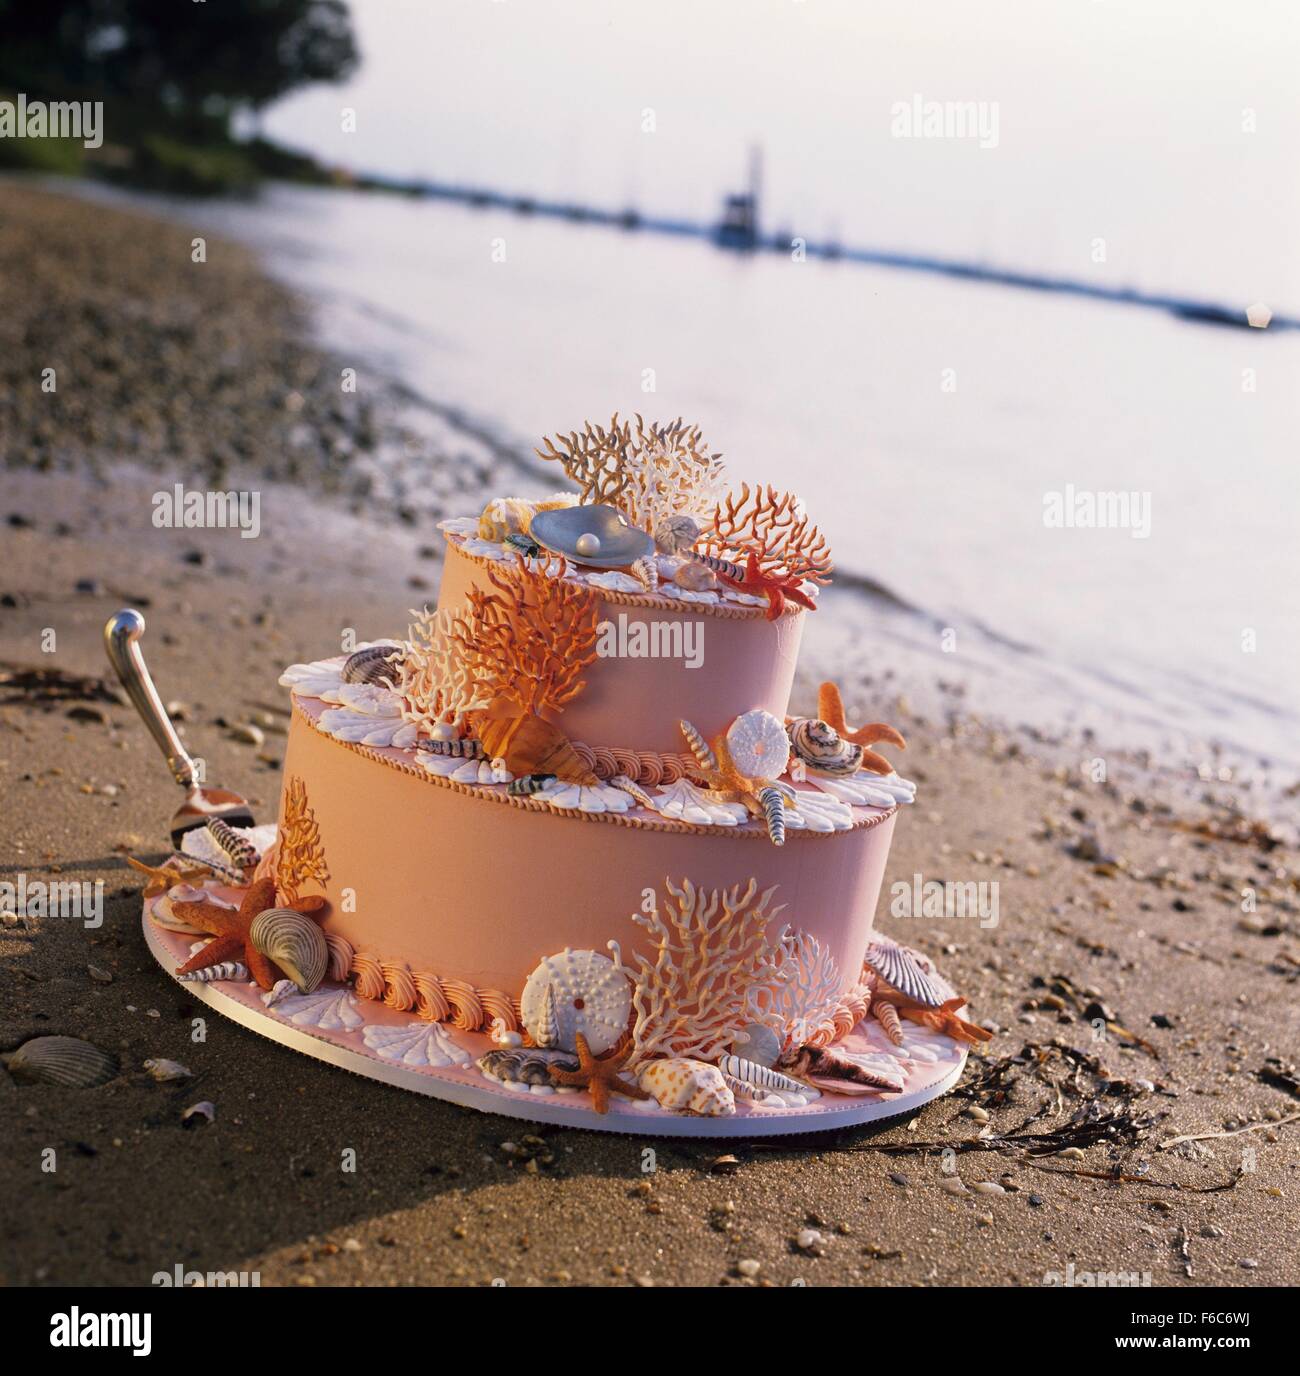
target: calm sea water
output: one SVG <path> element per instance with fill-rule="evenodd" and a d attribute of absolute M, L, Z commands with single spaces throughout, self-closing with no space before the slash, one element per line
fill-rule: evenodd
<path fill-rule="evenodd" d="M 526 453 L 541 435 L 620 412 L 696 419 L 739 478 L 797 489 L 831 538 L 843 588 L 810 630 L 809 651 L 830 668 L 847 656 L 911 686 L 941 678 L 966 685 L 968 705 L 1015 722 L 1098 727 L 1106 740 L 1195 754 L 1210 740 L 1291 766 L 1300 762 L 1296 437 L 1300 430 L 1300 337 L 1191 324 L 1154 312 L 861 266 L 725 254 L 708 244 L 379 196 L 279 188 L 256 203 L 161 207 L 257 247 L 273 271 L 317 304 L 321 341 L 361 367 L 382 370 L 479 418 Z M 1073 492 L 1127 492 L 1150 528 L 1058 528 L 1044 523 L 1045 500 Z"/>

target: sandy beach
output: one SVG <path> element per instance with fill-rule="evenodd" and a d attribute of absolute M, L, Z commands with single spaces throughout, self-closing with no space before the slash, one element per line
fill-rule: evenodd
<path fill-rule="evenodd" d="M 1300 872 L 1294 837 L 1245 787 L 1110 751 L 1106 741 L 1046 740 L 953 710 L 921 716 L 908 702 L 934 700 L 934 684 L 897 683 L 880 709 L 909 739 L 903 770 L 921 789 L 898 826 L 877 925 L 932 955 L 996 1034 L 953 1094 L 881 1130 L 729 1148 L 662 1140 L 647 1173 L 641 1140 L 528 1126 L 419 1098 L 324 1066 L 208 1013 L 160 971 L 142 943 L 139 885 L 124 856 L 161 858 L 175 790 L 150 739 L 106 678 L 101 627 L 124 604 L 145 612 L 149 666 L 214 775 L 273 817 L 288 695 L 275 683 L 284 665 L 328 653 L 348 626 L 366 638 L 404 632 L 408 610 L 435 595 L 442 559 L 437 517 L 472 512 L 516 481 L 509 456 L 446 411 L 416 415 L 380 383 L 340 393 L 340 365 L 305 343 L 309 308 L 266 279 L 249 253 L 212 240 L 196 265 L 188 230 L 10 183 L 0 189 L 0 270 L 8 286 L 0 334 L 0 530 L 0 880 L 103 882 L 103 926 L 9 912 L 0 928 L 0 1052 L 46 1032 L 80 1035 L 120 1058 L 121 1074 L 99 1089 L 71 1091 L 0 1081 L 0 1144 L 7 1166 L 0 1219 L 0 1283 L 147 1285 L 158 1271 L 257 1272 L 263 1285 L 1042 1285 L 1066 1271 L 1149 1273 L 1152 1285 L 1296 1284 L 1299 1086 Z M 256 479 L 262 533 L 154 528 L 152 494 L 178 481 L 234 486 Z M 920 877 L 997 884 L 998 920 L 890 916 L 890 884 Z M 142 1067 L 160 1056 L 185 1063 L 194 1078 L 160 1085 Z M 216 1105 L 212 1124 L 183 1128 L 181 1111 L 200 1099 Z M 232 738 L 231 723 L 259 721 L 260 745 Z M 857 663 L 832 666 L 848 690 L 866 675 Z M 825 665 L 805 665 L 804 708 Z M 962 1193 L 944 1168 L 943 1146 L 953 1147 Z M 57 392 L 41 391 L 41 368 L 57 370 Z"/>

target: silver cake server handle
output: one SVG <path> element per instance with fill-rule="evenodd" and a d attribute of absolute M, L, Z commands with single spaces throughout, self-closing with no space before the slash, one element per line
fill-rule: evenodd
<path fill-rule="evenodd" d="M 145 627 L 145 620 L 139 611 L 127 607 L 113 615 L 105 625 L 104 638 L 107 655 L 128 696 L 165 758 L 176 783 L 188 789 L 194 786 L 196 774 L 194 762 L 186 750 L 164 707 L 144 661 L 140 643 Z"/>
<path fill-rule="evenodd" d="M 139 641 L 146 626 L 141 613 L 129 608 L 117 612 L 104 627 L 106 653 L 129 698 L 163 754 L 175 782 L 185 789 L 185 798 L 170 822 L 172 845 L 181 850 L 184 834 L 218 818 L 232 826 L 254 826 L 255 819 L 247 799 L 228 790 L 198 783 L 200 770 L 185 748 L 162 703 L 144 661 Z"/>

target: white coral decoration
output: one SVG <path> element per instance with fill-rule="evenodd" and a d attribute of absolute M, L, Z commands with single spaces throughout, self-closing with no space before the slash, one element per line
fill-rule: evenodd
<path fill-rule="evenodd" d="M 720 455 L 710 455 L 702 451 L 700 430 L 682 425 L 680 421 L 670 426 L 644 425 L 638 417 L 637 443 L 625 459 L 625 470 L 629 478 L 628 487 L 619 503 L 632 524 L 651 533 L 665 519 L 679 514 L 696 518 L 701 525 L 711 516 L 721 490 L 724 468 Z"/>
<path fill-rule="evenodd" d="M 426 609 L 410 612 L 415 621 L 410 627 L 396 687 L 402 719 L 416 727 L 421 735 L 442 738 L 438 728 L 450 722 L 458 726 L 469 712 L 486 708 L 490 700 L 491 690 L 469 658 L 461 652 L 451 637 L 456 622 L 464 616 L 463 609 L 449 608 L 437 613 Z"/>
<path fill-rule="evenodd" d="M 397 1064 L 416 1067 L 442 1067 L 467 1064 L 471 1059 L 470 1053 L 459 1046 L 445 1029 L 435 1022 L 415 1022 L 402 1027 L 371 1025 L 366 1027 L 364 1035 L 365 1045 L 383 1060 Z"/>
<path fill-rule="evenodd" d="M 813 935 L 801 929 L 792 933 L 785 930 L 778 945 L 777 969 L 781 979 L 761 999 L 761 1017 L 789 1044 L 800 1047 L 823 1024 L 832 1019 L 838 1007 L 844 982 L 830 950 Z"/>
<path fill-rule="evenodd" d="M 651 795 L 651 804 L 654 810 L 666 819 L 700 825 L 736 826 L 748 821 L 748 813 L 743 804 L 721 801 L 716 794 L 700 788 L 684 777 L 658 790 Z"/>
<path fill-rule="evenodd" d="M 338 705 L 321 713 L 318 724 L 322 731 L 338 740 L 380 747 L 408 747 L 414 744 L 417 737 L 417 728 L 403 719 L 400 698 L 391 690 L 379 685 L 361 683 L 343 684 L 337 691 Z"/>
<path fill-rule="evenodd" d="M 655 1054 L 711 1061 L 728 1048 L 740 1028 L 754 1019 L 764 999 L 771 1005 L 774 985 L 781 983 L 780 954 L 767 939 L 767 925 L 782 909 L 769 907 L 776 886 L 757 895 L 757 882 L 752 877 L 742 891 L 740 884 L 724 890 L 699 890 L 687 879 L 679 887 L 666 879 L 667 896 L 652 912 L 633 914 L 632 920 L 649 934 L 653 957 L 634 952 L 635 967 L 625 964 L 618 941 L 607 943 L 619 968 L 634 982 L 633 1065 Z"/>

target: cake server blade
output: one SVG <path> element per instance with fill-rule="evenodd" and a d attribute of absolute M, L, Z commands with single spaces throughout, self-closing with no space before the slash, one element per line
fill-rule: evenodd
<path fill-rule="evenodd" d="M 104 627 L 106 653 L 127 694 L 165 758 L 174 780 L 185 790 L 185 799 L 171 820 L 170 833 L 173 846 L 179 850 L 184 833 L 203 826 L 214 817 L 236 827 L 256 824 L 249 802 L 232 791 L 199 783 L 200 769 L 188 753 L 167 714 L 144 661 L 140 643 L 146 624 L 141 612 L 127 607 L 113 615 Z"/>

